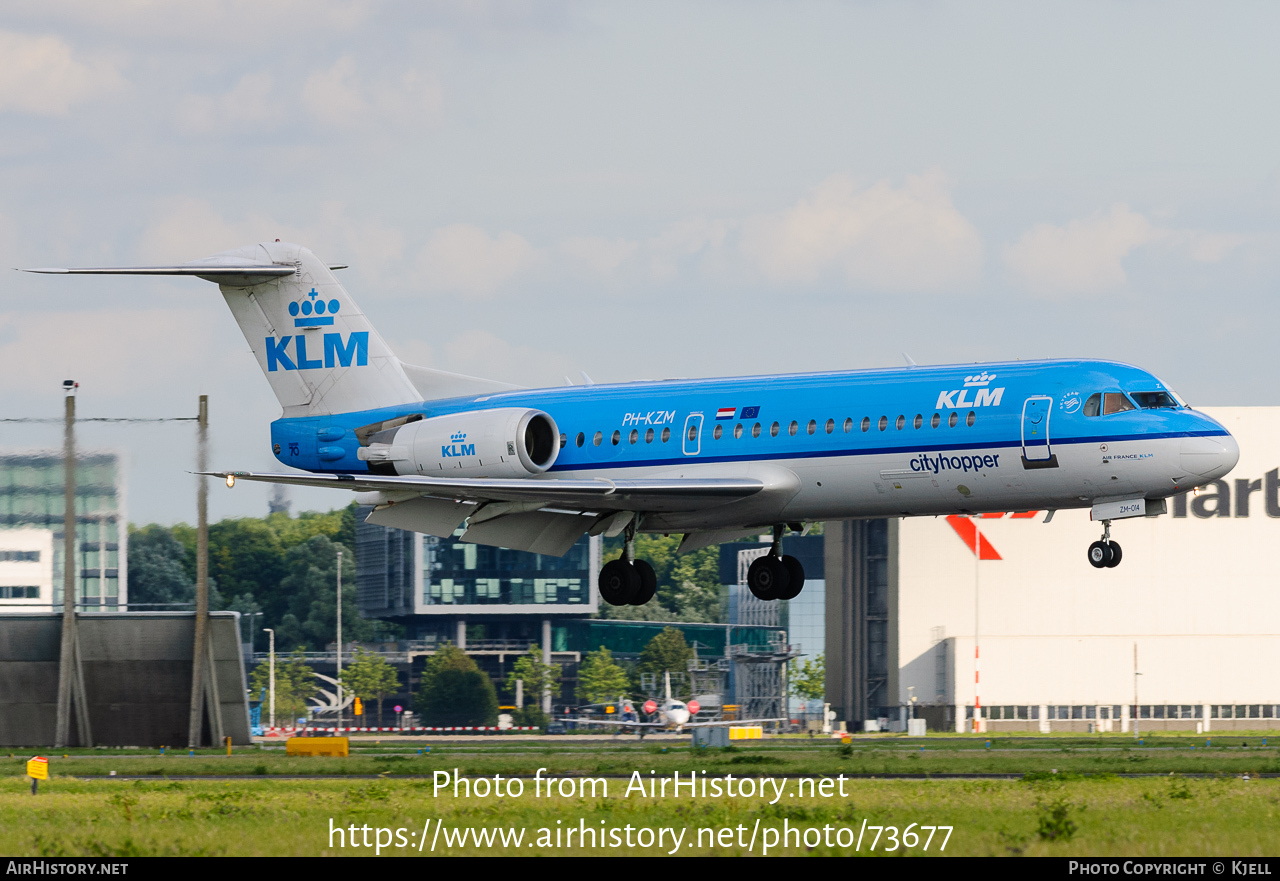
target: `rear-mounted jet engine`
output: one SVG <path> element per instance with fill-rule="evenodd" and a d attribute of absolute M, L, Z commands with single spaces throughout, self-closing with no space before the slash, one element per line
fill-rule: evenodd
<path fill-rule="evenodd" d="M 553 419 L 543 411 L 521 408 L 502 408 L 421 419 L 369 434 L 367 445 L 358 450 L 357 458 L 367 462 L 372 473 L 384 475 L 441 475 L 457 477 L 523 477 L 543 473 L 555 463 L 559 450 L 559 431 Z"/>

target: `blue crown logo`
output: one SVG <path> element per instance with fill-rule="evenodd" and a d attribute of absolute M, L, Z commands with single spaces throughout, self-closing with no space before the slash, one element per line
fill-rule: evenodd
<path fill-rule="evenodd" d="M 451 442 L 458 443 L 466 440 L 466 433 L 461 431 L 454 433 L 451 437 Z"/>
<path fill-rule="evenodd" d="M 294 327 L 304 327 L 327 326 L 333 325 L 334 321 L 333 316 L 340 310 L 340 302 L 336 299 L 331 299 L 326 302 L 313 287 L 302 301 L 291 302 L 288 307 L 289 314 L 295 318 Z"/>

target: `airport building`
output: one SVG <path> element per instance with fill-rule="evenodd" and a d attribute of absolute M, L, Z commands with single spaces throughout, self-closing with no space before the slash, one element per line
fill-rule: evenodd
<path fill-rule="evenodd" d="M 35 451 L 0 454 L 0 614 L 43 613 L 61 609 L 63 600 L 64 504 L 64 470 L 61 452 Z M 127 610 L 127 520 L 122 470 L 116 454 L 94 453 L 78 457 L 76 472 L 77 553 L 73 563 L 76 569 L 77 602 L 82 612 Z"/>
<path fill-rule="evenodd" d="M 1271 545 L 1280 531 L 1280 408 L 1205 408 L 1231 431 L 1241 446 L 1240 464 L 1224 480 L 1170 500 L 1168 514 L 1113 522 L 1111 534 L 1123 549 L 1123 562 L 1114 569 L 1093 569 L 1085 550 L 1102 532 L 1086 510 L 1058 511 L 1048 523 L 1044 510 L 974 518 L 944 517 L 828 524 L 826 535 L 828 697 L 842 719 L 862 730 L 867 720 L 898 726 L 909 711 L 941 730 L 971 730 L 977 704 L 986 730 L 1107 731 L 1186 729 L 1208 731 L 1280 727 L 1280 581 Z"/>

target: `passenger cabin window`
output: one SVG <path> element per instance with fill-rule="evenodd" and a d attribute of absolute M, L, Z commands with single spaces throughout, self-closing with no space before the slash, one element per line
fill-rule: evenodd
<path fill-rule="evenodd" d="M 871 424 L 871 421 L 869 417 L 864 417 L 861 422 L 861 432 L 868 432 Z"/>
<path fill-rule="evenodd" d="M 733 431 L 733 437 L 736 439 L 740 439 L 743 433 L 743 425 L 739 422 L 735 427 Z"/>
<path fill-rule="evenodd" d="M 896 430 L 902 430 L 905 425 L 905 415 L 899 415 L 895 422 L 895 426 Z"/>
<path fill-rule="evenodd" d="M 647 428 L 645 435 L 645 443 L 652 443 L 655 435 L 653 428 Z"/>
<path fill-rule="evenodd" d="M 567 444 L 567 435 L 561 432 L 559 440 L 559 445 L 562 450 Z"/>
<path fill-rule="evenodd" d="M 941 422 L 941 418 L 939 413 L 935 412 L 932 416 L 930 422 L 931 427 L 935 429 L 938 428 Z"/>
<path fill-rule="evenodd" d="M 671 432 L 669 427 L 664 427 L 661 436 L 661 441 L 666 444 L 670 438 Z"/>
<path fill-rule="evenodd" d="M 1137 409 L 1124 393 L 1105 393 L 1103 403 L 1103 415 L 1108 415 Z"/>
<path fill-rule="evenodd" d="M 722 436 L 723 432 L 723 428 L 720 424 L 716 424 L 713 431 L 713 436 L 715 440 L 719 440 Z"/>
<path fill-rule="evenodd" d="M 602 442 L 603 436 L 602 432 L 597 431 L 594 436 L 593 440 L 594 446 L 600 446 Z"/>
<path fill-rule="evenodd" d="M 825 424 L 825 432 L 828 434 L 832 434 L 834 430 L 835 426 L 835 420 L 829 418 Z"/>
<path fill-rule="evenodd" d="M 971 427 L 974 425 L 976 418 L 976 413 L 973 411 L 969 411 L 966 417 L 966 426 Z"/>
<path fill-rule="evenodd" d="M 851 433 L 853 426 L 853 421 L 851 417 L 846 417 L 843 423 L 843 429 L 844 433 Z"/>
<path fill-rule="evenodd" d="M 920 429 L 923 423 L 923 419 L 922 414 L 916 414 L 913 421 L 913 425 L 914 429 Z"/>
<path fill-rule="evenodd" d="M 616 446 L 620 443 L 621 434 L 619 430 L 615 430 L 612 434 L 611 439 L 612 444 Z"/>
<path fill-rule="evenodd" d="M 882 432 L 886 430 L 888 425 L 888 421 L 887 416 L 882 415 L 879 420 L 878 425 L 878 429 Z"/>
<path fill-rule="evenodd" d="M 761 431 L 761 424 L 757 422 L 753 426 L 751 432 L 753 438 L 759 438 Z"/>
<path fill-rule="evenodd" d="M 817 424 L 816 420 L 811 419 L 808 423 L 806 427 L 807 433 L 811 436 L 815 434 L 817 429 Z"/>
<path fill-rule="evenodd" d="M 632 429 L 629 435 L 629 443 L 633 445 L 637 443 L 639 436 L 638 429 Z"/>
<path fill-rule="evenodd" d="M 576 446 L 580 448 L 584 445 L 585 441 L 585 436 L 583 432 L 578 432 L 576 439 Z"/>
<path fill-rule="evenodd" d="M 780 423 L 774 422 L 770 428 L 770 437 L 777 437 L 780 431 Z"/>
<path fill-rule="evenodd" d="M 1095 393 L 1088 398 L 1083 408 L 1083 414 L 1087 417 L 1094 417 L 1099 415 L 1101 403 L 1101 393 Z"/>
<path fill-rule="evenodd" d="M 1130 395 L 1140 408 L 1145 409 L 1175 408 L 1179 406 L 1173 396 L 1166 392 L 1135 392 Z"/>
<path fill-rule="evenodd" d="M 798 423 L 793 420 L 790 424 L 788 428 L 789 435 L 793 437 L 797 435 L 799 428 Z"/>

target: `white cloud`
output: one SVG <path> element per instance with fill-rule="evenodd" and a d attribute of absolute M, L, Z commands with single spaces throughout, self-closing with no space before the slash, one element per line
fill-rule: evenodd
<path fill-rule="evenodd" d="M 571 237 L 561 242 L 558 249 L 571 266 L 582 267 L 592 274 L 600 276 L 610 276 L 635 256 L 641 247 L 637 242 L 625 239 L 610 239 L 602 237 Z"/>
<path fill-rule="evenodd" d="M 897 291 L 930 291 L 969 286 L 979 279 L 983 264 L 983 245 L 976 228 L 953 206 L 942 174 L 932 172 L 908 178 L 900 189 L 885 181 L 861 189 L 846 175 L 833 175 L 816 188 L 812 196 L 781 213 L 751 217 L 745 222 L 740 248 L 745 260 L 763 272 L 772 282 L 812 284 L 833 275 L 851 286 Z"/>
<path fill-rule="evenodd" d="M 180 262 L 255 243 L 278 238 L 308 247 L 323 260 L 333 263 L 346 262 L 376 278 L 403 259 L 403 235 L 399 230 L 371 221 L 352 219 L 341 202 L 321 202 L 310 221 L 300 224 L 284 222 L 261 214 L 248 214 L 236 220 L 228 220 L 207 201 L 183 198 L 166 203 L 157 212 L 155 219 L 142 233 L 138 247 L 140 260 L 150 263 Z"/>
<path fill-rule="evenodd" d="M 51 35 L 35 36 L 0 30 L 0 111 L 16 111 L 51 116 L 65 116 L 72 106 L 119 87 L 125 81 L 113 63 L 99 59 L 89 61 L 74 57 L 70 46 L 59 37 Z"/>
<path fill-rule="evenodd" d="M 206 333 L 187 334 L 181 346 L 175 343 L 173 328 L 198 327 L 210 319 L 214 303 L 181 309 L 124 310 L 117 308 L 89 311 L 0 313 L 0 394 L 25 395 L 33 388 L 57 388 L 56 378 L 75 376 L 102 398 L 123 398 L 172 388 L 179 378 L 199 378 L 219 369 L 229 356 L 241 353 L 215 350 Z"/>
<path fill-rule="evenodd" d="M 435 231 L 419 254 L 418 263 L 428 287 L 435 290 L 453 291 L 476 296 L 488 295 L 539 264 L 542 255 L 522 237 L 508 230 L 492 236 L 473 224 L 454 224 Z"/>
<path fill-rule="evenodd" d="M 1128 281 L 1122 261 L 1137 248 L 1163 237 L 1167 233 L 1156 228 L 1142 215 L 1133 211 L 1126 204 L 1115 204 L 1108 213 L 1071 221 L 1065 226 L 1040 224 L 1027 231 L 1018 241 L 1004 249 L 1004 263 L 1017 282 L 1028 291 L 1041 296 L 1091 295 L 1124 288 Z"/>
<path fill-rule="evenodd" d="M 1275 238 L 1274 236 L 1263 236 L 1198 232 L 1189 234 L 1185 237 L 1189 256 L 1198 262 L 1207 263 L 1219 263 L 1233 252 L 1244 246 Z"/>
<path fill-rule="evenodd" d="M 577 376 L 581 365 L 560 353 L 512 343 L 484 329 L 473 329 L 464 332 L 440 347 L 434 347 L 419 340 L 392 340 L 392 350 L 406 362 L 414 364 L 532 387 L 562 386 L 565 376 Z"/>
<path fill-rule="evenodd" d="M 665 280 L 675 277 L 680 271 L 681 263 L 692 258 L 704 257 L 723 247 L 729 234 L 731 225 L 724 221 L 715 221 L 698 218 L 691 218 L 672 224 L 645 244 L 645 252 L 652 276 L 658 280 Z"/>
<path fill-rule="evenodd" d="M 260 129 L 279 117 L 283 107 L 272 101 L 273 80 L 270 74 L 261 72 L 244 75 L 233 89 L 221 95 L 188 94 L 178 104 L 177 115 L 179 124 L 184 130 L 195 133 L 217 133 L 229 135 L 243 135 L 248 127 Z"/>
<path fill-rule="evenodd" d="M 314 72 L 307 78 L 302 91 L 303 104 L 311 115 L 322 123 L 337 128 L 352 128 L 374 117 L 410 124 L 433 118 L 440 111 L 443 101 L 442 87 L 435 78 L 413 69 L 394 74 L 380 73 L 371 83 L 357 73 L 355 59 L 348 55 L 340 58 L 331 68 Z"/>

